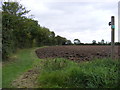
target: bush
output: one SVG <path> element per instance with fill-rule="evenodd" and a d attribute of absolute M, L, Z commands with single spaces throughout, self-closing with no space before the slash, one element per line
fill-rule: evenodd
<path fill-rule="evenodd" d="M 65 59 L 59 58 L 61 59 L 57 58 L 52 60 L 53 59 L 43 61 L 41 65 L 42 71 L 41 69 L 41 74 L 40 74 L 38 79 L 38 83 L 40 83 L 41 87 L 58 88 L 63 88 L 61 87 L 68 88 L 87 88 L 117 88 L 119 86 L 118 83 L 118 61 L 116 60 L 105 59 L 101 60 L 96 60 L 79 63 L 73 62 Z"/>

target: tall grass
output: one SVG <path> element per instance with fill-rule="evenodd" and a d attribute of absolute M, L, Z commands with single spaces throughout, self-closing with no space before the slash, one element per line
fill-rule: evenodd
<path fill-rule="evenodd" d="M 78 63 L 68 60 L 61 58 L 55 58 L 57 59 L 53 59 L 45 60 L 41 61 L 41 66 L 40 64 L 41 69 L 41 73 L 38 78 L 38 83 L 41 85 L 38 87 L 47 88 L 117 88 L 119 87 L 118 82 L 119 77 L 118 76 L 118 66 L 119 68 L 118 60 L 104 59 L 98 59 L 91 61 L 84 62 L 80 63 Z"/>

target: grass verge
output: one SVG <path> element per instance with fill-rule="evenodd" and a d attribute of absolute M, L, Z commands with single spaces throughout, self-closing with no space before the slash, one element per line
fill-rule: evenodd
<path fill-rule="evenodd" d="M 2 70 L 2 88 L 12 88 L 11 84 L 13 80 L 14 80 L 22 74 L 27 71 L 31 68 L 33 67 L 34 63 L 37 63 L 38 62 L 37 58 L 38 59 L 34 51 L 38 48 L 33 48 L 31 49 L 24 49 L 20 50 L 15 54 L 11 56 L 11 60 L 7 62 L 3 63 Z"/>
<path fill-rule="evenodd" d="M 41 72 L 38 79 L 38 83 L 41 85 L 38 87 L 43 88 L 116 88 L 120 87 L 118 84 L 119 84 L 118 79 L 119 79 L 118 74 L 118 70 L 119 64 L 118 60 L 104 59 L 98 59 L 91 61 L 84 62 L 80 63 L 78 63 L 68 60 L 61 58 L 55 58 L 57 59 L 52 59 L 41 61 L 41 66 L 40 64 L 41 70 Z"/>

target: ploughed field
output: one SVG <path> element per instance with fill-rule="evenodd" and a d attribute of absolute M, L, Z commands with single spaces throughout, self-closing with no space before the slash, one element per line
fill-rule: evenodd
<path fill-rule="evenodd" d="M 72 60 L 78 61 L 91 60 L 95 58 L 109 58 L 111 54 L 111 46 L 49 46 L 51 47 L 47 47 L 38 49 L 35 51 L 38 57 L 42 59 L 45 58 L 55 58 L 57 57 L 62 58 L 66 58 Z M 115 46 L 115 57 L 116 59 L 120 58 L 120 46 Z"/>

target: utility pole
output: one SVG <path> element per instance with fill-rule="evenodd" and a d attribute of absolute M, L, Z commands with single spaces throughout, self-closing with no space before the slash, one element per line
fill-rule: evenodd
<path fill-rule="evenodd" d="M 115 17 L 113 16 L 111 16 L 111 22 L 109 22 L 109 27 L 111 24 L 111 58 L 114 59 L 115 51 L 114 49 L 115 45 L 114 40 L 115 42 Z"/>

